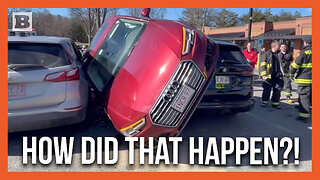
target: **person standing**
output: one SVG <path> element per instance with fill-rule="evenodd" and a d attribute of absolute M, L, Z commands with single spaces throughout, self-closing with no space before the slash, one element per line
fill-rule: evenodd
<path fill-rule="evenodd" d="M 312 88 L 312 39 L 311 37 L 303 38 L 304 42 L 304 47 L 299 54 L 299 55 L 291 65 L 290 73 L 292 77 L 296 74 L 295 78 L 296 83 L 298 86 L 297 92 L 299 95 L 299 115 L 296 120 L 304 121 L 302 122 L 308 123 L 310 119 L 311 112 L 311 108 Z"/>
<path fill-rule="evenodd" d="M 280 45 L 278 41 L 273 41 L 271 44 L 271 50 L 267 51 L 262 57 L 260 65 L 261 71 L 261 75 L 263 80 L 262 84 L 263 90 L 262 98 L 262 102 L 261 106 L 266 107 L 270 98 L 271 92 L 272 90 L 272 107 L 273 107 L 277 109 L 281 109 L 280 102 L 281 91 L 283 87 L 283 71 L 278 54 L 279 52 L 279 47 Z"/>
<path fill-rule="evenodd" d="M 291 97 L 292 95 L 292 89 L 290 73 L 290 66 L 293 60 L 293 58 L 292 54 L 287 52 L 287 47 L 285 44 L 281 44 L 280 47 L 279 58 L 284 72 L 283 77 L 284 83 L 284 87 L 283 89 L 285 93 L 287 100 L 288 103 L 292 103 Z"/>
<path fill-rule="evenodd" d="M 247 44 L 247 50 L 246 48 L 243 52 L 243 54 L 247 60 L 250 64 L 250 65 L 252 68 L 253 69 L 254 69 L 257 62 L 258 54 L 253 48 L 252 50 L 252 43 L 250 42 L 248 43 Z"/>

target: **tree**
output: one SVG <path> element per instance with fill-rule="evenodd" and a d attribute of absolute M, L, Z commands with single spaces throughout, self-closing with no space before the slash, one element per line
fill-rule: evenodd
<path fill-rule="evenodd" d="M 93 38 L 94 31 L 95 17 L 97 17 L 97 16 L 94 12 L 94 8 L 69 8 L 69 12 L 72 17 L 78 19 L 82 22 L 84 28 L 87 36 L 87 40 L 89 44 L 90 43 L 92 38 Z"/>
<path fill-rule="evenodd" d="M 72 17 L 79 20 L 83 23 L 82 24 L 87 36 L 87 40 L 89 44 L 91 40 L 95 34 L 99 29 L 104 22 L 105 18 L 108 16 L 112 15 L 116 15 L 119 9 L 120 8 L 69 8 L 69 12 L 71 16 Z"/>
<path fill-rule="evenodd" d="M 81 42 L 83 43 L 87 42 L 88 39 L 87 38 L 86 33 L 83 26 L 81 21 L 77 19 L 72 19 L 71 22 L 71 27 L 68 31 L 67 34 L 68 32 L 68 37 L 70 37 L 73 41 L 77 42 Z"/>
<path fill-rule="evenodd" d="M 166 12 L 166 8 L 151 8 L 150 14 L 150 18 L 159 19 L 164 19 Z"/>
<path fill-rule="evenodd" d="M 107 14 L 107 16 L 112 16 L 117 15 L 119 10 L 121 9 L 119 8 L 109 8 L 107 12 L 106 10 Z M 106 17 L 105 15 L 104 17 Z"/>
<path fill-rule="evenodd" d="M 36 31 L 37 35 L 55 36 L 64 37 L 68 37 L 68 33 L 67 33 L 71 27 L 71 19 L 67 17 L 64 17 L 60 15 L 53 15 L 46 9 L 44 9 L 33 14 L 33 27 Z"/>
<path fill-rule="evenodd" d="M 163 19 L 165 16 L 166 12 L 166 8 L 151 8 L 150 13 L 150 18 L 159 19 Z M 141 12 L 143 8 L 129 8 L 127 9 L 128 15 L 136 17 L 141 17 Z"/>
<path fill-rule="evenodd" d="M 260 9 L 253 9 L 252 22 L 270 21 L 274 20 L 273 19 L 273 16 L 271 12 L 271 9 L 266 9 L 264 12 Z M 249 22 L 249 8 L 248 10 L 248 14 L 245 14 L 240 17 L 240 20 L 242 24 L 248 24 Z"/>
<path fill-rule="evenodd" d="M 200 30 L 203 30 L 203 27 L 206 26 L 211 26 L 211 28 L 214 24 L 214 17 L 216 13 L 216 10 L 212 8 L 184 8 L 182 12 L 182 18 L 181 16 L 180 20 L 186 23 L 191 26 Z"/>
<path fill-rule="evenodd" d="M 222 27 L 231 27 L 235 26 L 239 23 L 238 14 L 234 12 L 230 11 L 226 9 L 220 9 L 222 10 L 217 10 L 216 14 L 213 16 L 214 26 L 215 27 L 219 28 Z"/>
<path fill-rule="evenodd" d="M 274 22 L 284 21 L 293 20 L 297 18 L 301 17 L 301 13 L 296 11 L 296 12 L 293 13 L 293 14 L 290 12 L 285 12 L 283 9 L 279 14 L 274 16 L 273 19 Z"/>
<path fill-rule="evenodd" d="M 297 12 L 291 13 L 292 12 L 287 12 L 283 10 L 278 14 L 277 15 L 273 15 L 270 8 L 268 9 L 266 9 L 263 13 L 261 9 L 255 9 L 253 10 L 253 14 L 252 21 L 255 22 L 267 21 L 276 22 L 284 21 L 293 20 L 297 18 L 301 17 L 301 13 L 296 11 Z M 249 23 L 249 14 L 245 14 L 240 17 L 240 20 L 242 24 L 246 24 Z"/>
<path fill-rule="evenodd" d="M 130 16 L 139 17 L 142 15 L 140 13 L 143 8 L 129 8 L 127 9 L 129 17 Z"/>

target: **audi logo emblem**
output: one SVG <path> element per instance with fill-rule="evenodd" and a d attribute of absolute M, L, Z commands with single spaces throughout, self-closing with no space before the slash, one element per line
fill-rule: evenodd
<path fill-rule="evenodd" d="M 168 87 L 167 85 L 167 89 L 163 97 L 163 100 L 167 102 L 170 102 L 174 97 L 178 90 L 180 86 L 180 85 L 177 81 L 173 81 Z"/>

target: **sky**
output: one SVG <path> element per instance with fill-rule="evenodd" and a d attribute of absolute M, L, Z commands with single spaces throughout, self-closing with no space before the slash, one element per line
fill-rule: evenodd
<path fill-rule="evenodd" d="M 301 13 L 302 16 L 311 16 L 311 8 L 271 8 L 271 10 L 273 14 L 277 14 L 282 10 L 289 12 L 293 12 L 297 11 Z M 176 20 L 177 20 L 182 16 L 182 12 L 183 8 L 167 8 L 166 13 L 165 19 Z M 47 8 L 52 14 L 57 15 L 65 16 L 69 16 L 68 9 L 66 8 Z M 227 8 L 227 9 L 235 12 L 240 16 L 249 12 L 249 8 Z M 125 9 L 122 9 L 120 12 L 121 15 L 125 15 L 126 13 Z M 267 8 L 259 8 L 262 9 L 263 11 Z"/>

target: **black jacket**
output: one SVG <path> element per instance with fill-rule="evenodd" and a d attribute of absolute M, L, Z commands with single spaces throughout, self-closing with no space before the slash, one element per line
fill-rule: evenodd
<path fill-rule="evenodd" d="M 289 75 L 290 70 L 290 66 L 293 60 L 293 57 L 291 53 L 287 53 L 283 54 L 282 52 L 279 52 L 278 55 L 284 72 L 284 75 Z"/>
<path fill-rule="evenodd" d="M 296 79 L 296 83 L 302 85 L 311 85 L 312 83 L 312 49 L 311 45 L 307 45 L 299 54 L 299 55 L 291 65 L 290 73 L 292 77 L 296 73 L 297 73 L 295 77 Z"/>
<path fill-rule="evenodd" d="M 276 53 L 274 53 L 270 50 L 268 51 L 262 55 L 260 66 L 261 70 L 261 75 L 263 76 L 267 76 L 268 78 L 269 79 L 274 78 L 278 78 L 283 76 L 284 72 L 283 73 L 283 68 L 281 65 L 278 54 Z"/>

